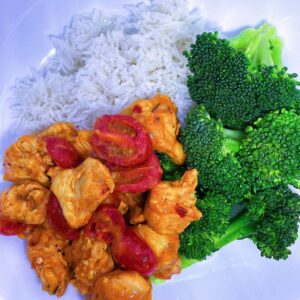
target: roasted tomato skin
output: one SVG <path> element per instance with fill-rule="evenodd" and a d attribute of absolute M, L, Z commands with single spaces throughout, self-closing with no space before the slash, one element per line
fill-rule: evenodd
<path fill-rule="evenodd" d="M 110 204 L 101 204 L 93 214 L 89 222 L 85 227 L 85 233 L 90 237 L 96 237 L 110 244 L 111 243 L 120 238 L 123 234 L 125 230 L 125 222 L 122 215 L 117 208 Z"/>
<path fill-rule="evenodd" d="M 99 118 L 98 118 L 94 126 L 95 131 L 90 139 L 90 143 L 99 157 L 100 158 L 114 164 L 122 166 L 132 166 L 143 163 L 152 152 L 151 140 L 149 135 L 139 122 L 130 116 L 120 115 L 105 115 Z"/>
<path fill-rule="evenodd" d="M 125 231 L 119 240 L 117 240 L 111 245 L 112 254 L 115 260 L 122 268 L 139 272 L 143 276 L 150 276 L 156 270 L 158 262 L 156 256 L 152 250 L 144 240 L 137 235 L 131 227 L 127 226 Z"/>
<path fill-rule="evenodd" d="M 162 170 L 160 165 L 160 161 L 153 152 L 144 163 L 131 168 L 123 168 L 110 164 L 107 165 L 110 170 L 115 183 L 114 193 L 139 193 L 147 191 L 155 186 L 160 182 L 162 174 Z"/>
<path fill-rule="evenodd" d="M 71 142 L 63 138 L 54 136 L 49 136 L 44 138 L 44 140 L 46 144 L 46 148 L 48 153 L 57 166 L 64 168 L 72 168 L 77 166 L 81 163 L 82 159 Z"/>
<path fill-rule="evenodd" d="M 112 193 L 104 200 L 102 204 L 108 204 L 113 206 L 118 209 L 120 205 L 121 201 L 121 198 L 119 193 L 116 193 L 114 192 Z"/>
<path fill-rule="evenodd" d="M 136 147 L 135 143 L 130 137 L 120 134 L 113 133 L 107 132 L 102 132 L 96 129 L 91 136 L 89 141 L 97 156 L 102 160 L 107 161 L 113 163 L 117 165 L 126 165 L 135 164 L 136 158 L 135 160 Z"/>
<path fill-rule="evenodd" d="M 62 236 L 69 240 L 74 240 L 79 239 L 79 231 L 70 227 L 70 226 L 67 222 L 63 214 L 63 212 L 58 200 L 55 195 L 51 193 L 49 201 L 47 204 L 47 213 L 48 221 L 51 227 L 58 233 Z"/>
<path fill-rule="evenodd" d="M 26 230 L 27 226 L 26 224 L 18 222 L 14 220 L 1 216 L 0 217 L 0 234 L 3 235 L 10 236 L 17 235 L 22 233 Z"/>

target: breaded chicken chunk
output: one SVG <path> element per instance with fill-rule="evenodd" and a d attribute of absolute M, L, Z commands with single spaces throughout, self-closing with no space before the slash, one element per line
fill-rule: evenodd
<path fill-rule="evenodd" d="M 177 107 L 168 96 L 159 94 L 150 99 L 141 99 L 136 101 L 127 108 L 122 111 L 122 114 L 130 115 L 142 124 L 143 126 L 150 135 L 153 147 L 157 151 L 168 154 L 175 163 L 180 165 L 184 163 L 186 157 L 181 144 L 177 141 L 177 137 L 180 128 L 180 124 L 177 118 Z"/>
<path fill-rule="evenodd" d="M 85 158 L 93 156 L 95 156 L 95 155 L 94 151 L 89 142 L 89 139 L 93 133 L 93 131 L 85 130 L 80 130 L 75 138 L 73 142 L 73 144 L 75 148 L 80 155 L 81 157 Z"/>
<path fill-rule="evenodd" d="M 145 222 L 145 217 L 143 213 L 145 201 L 146 201 L 146 195 L 142 193 L 134 194 L 124 193 L 122 198 L 121 196 L 121 198 L 123 203 L 127 204 L 129 208 L 129 223 L 135 225 L 133 224 L 137 224 Z"/>
<path fill-rule="evenodd" d="M 37 137 L 42 138 L 49 136 L 54 136 L 64 138 L 71 142 L 73 142 L 75 137 L 77 136 L 77 131 L 73 124 L 72 123 L 62 122 L 58 122 L 48 127 L 48 128 L 37 134 Z"/>
<path fill-rule="evenodd" d="M 69 279 L 67 262 L 64 256 L 64 248 L 68 242 L 55 234 L 50 227 L 46 225 L 40 225 L 34 228 L 27 236 L 27 254 L 32 267 L 36 272 L 42 283 L 43 289 L 52 295 L 55 295 L 59 297 L 63 295 L 66 289 Z"/>
<path fill-rule="evenodd" d="M 81 293 L 85 295 L 90 293 L 95 281 L 98 277 L 100 275 L 104 274 L 113 270 L 114 263 L 109 250 L 108 245 L 104 242 L 98 239 L 89 237 L 82 231 L 79 239 L 72 242 L 72 244 L 66 248 L 66 257 L 71 270 L 72 276 L 73 277 L 72 282 L 74 286 L 78 288 Z"/>
<path fill-rule="evenodd" d="M 66 169 L 58 166 L 56 166 L 54 167 L 49 168 L 47 172 L 47 177 L 48 175 L 51 179 L 51 181 L 53 177 L 54 178 L 57 174 L 58 176 L 58 173 L 65 170 Z"/>
<path fill-rule="evenodd" d="M 49 184 L 49 178 L 45 175 L 50 166 L 54 166 L 51 158 L 48 154 L 45 147 L 45 143 L 41 140 L 35 136 L 24 136 L 19 138 L 15 144 L 13 144 L 6 150 L 4 158 L 4 180 L 13 181 L 11 182 L 18 183 L 22 182 L 25 180 L 31 180 L 36 181 L 44 185 Z"/>
<path fill-rule="evenodd" d="M 15 185 L 8 189 L 3 192 L 0 197 L 0 210 L 3 216 L 28 224 L 41 224 L 45 221 L 46 213 L 46 206 L 50 195 L 50 191 L 38 183 L 32 181 L 28 181 L 18 185 Z"/>
<path fill-rule="evenodd" d="M 188 227 L 191 222 L 199 219 L 202 215 L 200 211 L 195 207 L 196 202 L 195 189 L 197 185 L 198 174 L 196 168 L 185 172 L 181 179 L 176 181 L 162 181 L 151 190 L 145 206 L 144 214 L 147 222 L 152 229 L 161 234 L 178 234 L 184 231 L 186 227 Z"/>
<path fill-rule="evenodd" d="M 104 203 L 111 204 L 118 208 L 118 209 L 123 215 L 129 212 L 129 223 L 135 225 L 133 224 L 137 224 L 145 222 L 145 218 L 143 213 L 145 201 L 146 201 L 146 194 L 144 193 L 131 194 L 129 193 L 114 193 L 109 195 L 109 197 L 105 199 Z"/>
<path fill-rule="evenodd" d="M 88 158 L 80 165 L 74 169 L 68 169 L 57 173 L 57 175 L 52 178 L 52 182 L 51 189 L 58 199 L 62 208 L 65 217 L 67 221 L 72 228 L 79 228 L 86 224 L 89 220 L 92 214 L 98 206 L 114 189 L 114 182 L 107 167 L 102 164 L 98 159 Z"/>
<path fill-rule="evenodd" d="M 178 251 L 180 243 L 179 239 L 179 235 L 162 235 L 157 233 L 153 230 L 146 224 L 141 224 L 133 228 L 136 232 L 148 244 L 153 251 L 156 256 L 158 261 L 158 265 L 156 270 L 153 275 L 158 278 L 168 279 L 174 274 L 179 274 L 181 270 L 181 265 L 180 258 L 178 254 Z"/>
<path fill-rule="evenodd" d="M 86 299 L 93 300 L 152 300 L 152 288 L 150 280 L 144 278 L 138 273 L 134 271 L 126 271 L 116 270 L 116 271 L 100 276 L 95 283 L 93 291 L 91 296 Z"/>

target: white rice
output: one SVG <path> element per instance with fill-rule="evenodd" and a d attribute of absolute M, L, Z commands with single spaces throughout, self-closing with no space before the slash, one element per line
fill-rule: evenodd
<path fill-rule="evenodd" d="M 17 126 L 26 132 L 38 130 L 56 121 L 69 121 L 82 128 L 89 128 L 95 119 L 103 114 L 118 113 L 122 108 L 138 98 L 152 97 L 158 92 L 170 95 L 179 108 L 179 117 L 181 122 L 192 103 L 189 97 L 186 82 L 188 71 L 185 58 L 182 54 L 194 40 L 196 35 L 211 29 L 197 9 L 189 9 L 187 0 L 154 0 L 146 2 L 124 6 L 125 15 L 120 16 L 111 16 L 100 10 L 94 10 L 89 13 L 75 16 L 66 28 L 61 36 L 51 38 L 56 53 L 40 68 L 24 78 L 17 80 L 13 88 L 13 96 L 11 100 L 11 112 Z"/>

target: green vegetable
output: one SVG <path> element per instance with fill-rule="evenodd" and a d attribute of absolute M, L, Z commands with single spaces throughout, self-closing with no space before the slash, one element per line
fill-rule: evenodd
<path fill-rule="evenodd" d="M 286 248 L 295 241 L 294 227 L 297 227 L 299 216 L 298 205 L 299 199 L 286 188 L 287 183 L 299 186 L 300 152 L 300 116 L 293 111 L 282 110 L 272 112 L 257 120 L 252 127 L 247 127 L 245 131 L 229 130 L 224 128 L 221 121 L 217 121 L 211 118 L 203 105 L 198 105 L 191 109 L 186 119 L 186 125 L 183 129 L 180 138 L 187 156 L 186 166 L 197 168 L 199 173 L 199 188 L 207 194 L 204 198 L 197 201 L 197 207 L 203 212 L 203 217 L 189 226 L 181 235 L 181 254 L 187 258 L 202 260 L 217 250 L 233 240 L 249 237 L 256 243 L 263 255 L 277 259 L 286 258 L 289 252 Z M 240 217 L 232 222 L 231 217 L 235 203 L 243 203 L 245 207 Z M 288 207 L 294 207 L 295 216 Z M 289 218 L 293 225 L 288 222 Z"/>
<path fill-rule="evenodd" d="M 282 53 L 283 43 L 277 34 L 277 31 L 275 27 L 267 23 L 265 23 L 257 29 L 253 28 L 248 28 L 244 30 L 234 38 L 230 40 L 230 46 L 237 50 L 242 51 L 250 60 L 253 64 L 258 65 L 264 65 L 271 66 L 276 65 L 280 70 L 282 67 L 282 59 L 281 61 Z"/>
<path fill-rule="evenodd" d="M 187 258 L 202 260 L 213 253 L 216 249 L 215 242 L 216 244 L 216 238 L 225 233 L 226 230 L 229 224 L 233 203 L 221 195 L 215 194 L 209 194 L 203 199 L 197 199 L 197 207 L 203 214 L 201 219 L 192 223 L 180 236 L 180 253 Z"/>
<path fill-rule="evenodd" d="M 216 251 L 235 240 L 247 238 L 252 239 L 260 251 L 262 256 L 277 259 L 286 259 L 291 252 L 288 248 L 296 241 L 298 234 L 298 227 L 300 212 L 300 197 L 292 192 L 285 186 L 278 186 L 278 187 L 266 190 L 253 195 L 247 203 L 246 207 L 242 213 L 236 218 L 230 221 L 224 232 L 223 231 L 223 225 L 228 223 L 228 219 L 227 210 L 218 210 L 217 205 L 220 196 L 210 196 L 208 199 L 216 209 L 210 209 L 206 216 L 214 219 L 214 221 L 204 221 L 205 216 L 201 219 L 193 223 L 185 232 L 181 234 L 181 245 L 180 250 L 181 254 L 189 258 L 201 260 Z M 221 228 L 222 230 L 215 230 L 216 226 Z"/>
<path fill-rule="evenodd" d="M 282 43 L 276 33 L 276 29 L 267 23 L 256 29 L 247 29 L 231 40 L 218 39 L 218 33 L 206 33 L 199 35 L 190 52 L 185 52 L 191 73 L 188 79 L 188 85 L 191 97 L 198 104 L 190 109 L 186 119 L 186 126 L 181 130 L 180 138 L 187 156 L 185 167 L 175 166 L 167 156 L 160 156 L 161 164 L 164 170 L 164 176 L 170 180 L 178 179 L 186 168 L 197 168 L 199 176 L 197 207 L 202 211 L 203 217 L 190 225 L 180 236 L 180 253 L 183 260 L 183 266 L 187 266 L 205 258 L 233 241 L 248 238 L 255 243 L 263 256 L 276 259 L 286 259 L 290 253 L 289 247 L 297 240 L 300 211 L 300 197 L 288 189 L 287 184 L 300 188 L 300 92 L 297 88 L 299 84 L 296 80 L 296 74 L 288 74 L 281 61 Z"/>
<path fill-rule="evenodd" d="M 191 45 L 191 50 L 184 53 L 188 60 L 188 66 L 192 74 L 188 78 L 188 86 L 191 98 L 196 102 L 204 105 L 213 118 L 220 119 L 227 128 L 242 129 L 270 111 L 284 108 L 300 110 L 300 92 L 296 87 L 300 84 L 296 80 L 297 74 L 288 74 L 286 68 L 278 68 L 277 66 L 257 65 L 259 63 L 277 63 L 280 67 L 281 44 L 271 30 L 265 30 L 269 27 L 265 25 L 256 31 L 250 30 L 242 33 L 231 42 L 227 40 L 218 38 L 218 33 L 205 33 L 198 35 L 195 43 Z M 273 44 L 269 50 L 265 43 Z M 271 38 L 267 40 L 268 34 L 264 32 L 269 32 Z"/>
<path fill-rule="evenodd" d="M 240 150 L 237 155 L 243 169 L 247 171 L 247 177 L 254 191 L 259 190 L 264 190 L 280 184 L 286 185 L 290 184 L 300 188 L 300 116 L 293 111 L 288 111 L 284 110 L 271 112 L 263 118 L 259 118 L 252 126 L 246 129 L 246 136 L 243 140 L 240 146 Z"/>
<path fill-rule="evenodd" d="M 176 165 L 168 155 L 163 153 L 156 153 L 156 154 L 160 161 L 161 166 L 163 170 L 162 180 L 170 181 L 174 181 L 177 180 L 181 178 L 185 170 L 185 167 L 183 166 Z"/>
<path fill-rule="evenodd" d="M 186 126 L 182 130 L 180 138 L 187 156 L 186 162 L 187 168 L 197 168 L 199 175 L 199 187 L 203 192 L 212 191 L 216 193 L 221 194 L 233 201 L 239 200 L 249 193 L 249 188 L 244 177 L 239 161 L 236 159 L 234 154 L 239 151 L 239 145 L 244 136 L 243 132 L 224 129 L 221 121 L 217 121 L 211 118 L 203 105 L 199 105 L 192 108 L 189 112 L 186 119 Z"/>

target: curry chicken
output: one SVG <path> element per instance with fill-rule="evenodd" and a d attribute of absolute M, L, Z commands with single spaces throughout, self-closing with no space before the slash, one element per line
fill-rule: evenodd
<path fill-rule="evenodd" d="M 182 145 L 177 140 L 180 127 L 176 114 L 177 108 L 170 98 L 164 95 L 158 95 L 150 99 L 140 99 L 117 115 L 99 116 L 92 130 L 78 130 L 70 123 L 59 122 L 36 134 L 23 136 L 7 149 L 4 158 L 4 179 L 10 181 L 14 184 L 0 195 L 0 233 L 6 235 L 18 235 L 27 241 L 27 254 L 32 267 L 41 281 L 43 289 L 52 295 L 62 296 L 68 284 L 72 284 L 89 300 L 114 300 L 121 299 L 152 300 L 151 276 L 162 279 L 168 279 L 181 272 L 181 264 L 178 252 L 180 244 L 179 234 L 187 228 L 191 222 L 201 218 L 201 213 L 196 207 L 195 191 L 198 175 L 196 169 L 186 170 L 181 179 L 172 182 L 161 180 L 162 170 L 155 151 L 166 154 L 177 164 L 182 164 L 186 161 Z"/>

